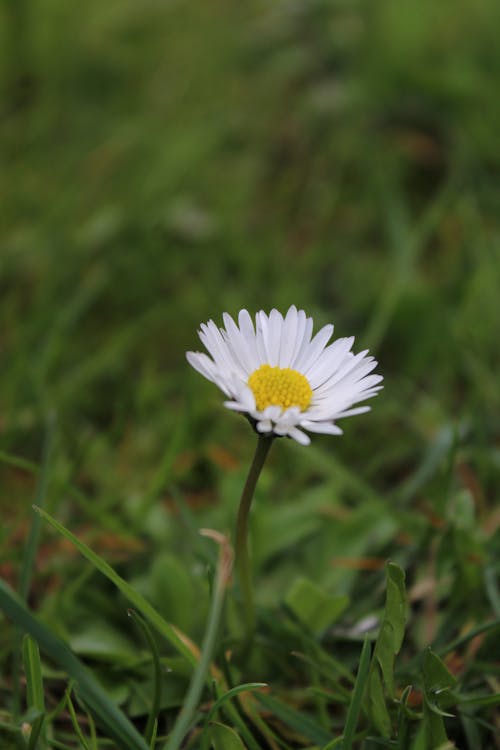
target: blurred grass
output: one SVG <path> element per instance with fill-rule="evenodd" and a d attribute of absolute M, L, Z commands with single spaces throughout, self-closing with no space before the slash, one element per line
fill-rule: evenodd
<path fill-rule="evenodd" d="M 254 440 L 245 422 L 224 411 L 215 388 L 187 369 L 184 350 L 196 348 L 199 322 L 241 309 L 304 307 L 319 324 L 335 321 L 337 335 L 351 335 L 377 355 L 386 384 L 368 416 L 347 421 L 342 439 L 318 437 L 307 450 L 280 440 L 259 488 L 252 520 L 260 606 L 277 607 L 300 574 L 351 600 L 346 628 L 381 607 L 383 559 L 390 557 L 406 567 L 414 610 L 408 649 L 418 651 L 436 638 L 443 643 L 498 610 L 499 365 L 498 335 L 500 152 L 498 141 L 500 52 L 497 42 L 500 7 L 494 0 L 394 1 L 238 3 L 88 1 L 83 12 L 60 0 L 5 2 L 0 7 L 2 71 L 0 206 L 0 446 L 2 457 L 0 568 L 3 576 L 16 585 L 37 481 L 25 462 L 40 463 L 46 415 L 55 410 L 58 424 L 46 507 L 113 564 L 170 619 L 199 640 L 209 606 L 205 570 L 210 553 L 195 531 L 202 525 L 229 530 Z M 122 630 L 126 607 L 63 544 L 46 534 L 40 550 L 31 601 L 58 634 L 82 643 L 87 632 Z M 276 673 L 300 681 L 300 670 L 285 663 L 290 644 L 279 635 L 266 653 Z M 139 704 L 143 672 L 140 663 L 127 697 Z M 8 670 L 10 635 L 0 635 L 2 662 Z M 168 686 L 165 705 L 175 705 L 181 691 Z M 127 645 L 122 663 L 130 665 L 134 649 Z"/>

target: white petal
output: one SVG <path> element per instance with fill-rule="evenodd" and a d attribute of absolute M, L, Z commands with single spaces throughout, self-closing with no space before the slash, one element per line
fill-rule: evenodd
<path fill-rule="evenodd" d="M 255 359 L 251 354 L 250 348 L 245 338 L 242 334 L 232 318 L 229 314 L 224 313 L 223 318 L 226 330 L 226 336 L 223 335 L 224 340 L 232 355 L 234 360 L 238 362 L 248 377 L 255 369 Z"/>
<path fill-rule="evenodd" d="M 279 362 L 282 335 L 283 317 L 276 309 L 272 309 L 269 316 L 268 325 L 264 333 L 264 341 L 267 354 L 267 362 L 272 366 L 277 366 Z"/>
<path fill-rule="evenodd" d="M 285 368 L 290 367 L 293 354 L 296 347 L 298 327 L 298 314 L 295 306 L 291 306 L 288 311 L 284 320 L 282 332 L 282 339 L 280 351 L 279 364 L 280 368 Z"/>
<path fill-rule="evenodd" d="M 225 401 L 224 404 L 225 407 L 231 410 L 241 412 L 249 412 L 248 408 L 245 404 L 235 401 Z"/>
<path fill-rule="evenodd" d="M 301 312 L 303 315 L 300 320 L 300 329 L 297 336 L 297 345 L 292 360 L 291 367 L 294 369 L 299 369 L 298 364 L 302 358 L 303 354 L 309 345 L 313 328 L 313 323 L 312 318 L 306 318 L 304 311 L 299 311 L 299 317 Z"/>
<path fill-rule="evenodd" d="M 366 374 L 375 368 L 377 364 L 373 357 L 365 357 L 366 351 L 354 355 L 346 356 L 345 362 L 333 376 L 322 384 L 315 392 L 319 395 L 330 392 L 333 388 L 337 388 L 341 383 L 349 381 L 354 383 L 361 379 Z"/>
<path fill-rule="evenodd" d="M 187 360 L 192 367 L 209 380 L 214 381 L 214 363 L 206 354 L 199 352 L 194 352 L 188 351 L 186 355 Z"/>
<path fill-rule="evenodd" d="M 253 392 L 246 383 L 244 383 L 235 376 L 234 375 L 230 382 L 231 392 L 233 393 L 235 400 L 245 405 L 248 411 L 251 411 L 255 410 L 255 398 Z"/>
<path fill-rule="evenodd" d="M 272 424 L 270 420 L 262 420 L 257 423 L 256 428 L 258 432 L 263 433 L 268 433 L 272 432 Z"/>
<path fill-rule="evenodd" d="M 266 346 L 266 342 L 268 335 L 268 320 L 267 316 L 263 311 L 259 311 L 256 315 L 256 347 L 259 360 L 259 364 L 268 363 L 268 358 Z"/>
<path fill-rule="evenodd" d="M 292 407 L 285 411 L 281 413 L 276 420 L 275 420 L 277 424 L 291 426 L 297 426 L 300 422 L 303 414 L 299 407 Z"/>
<path fill-rule="evenodd" d="M 364 406 L 357 407 L 350 409 L 348 409 L 342 412 L 336 414 L 336 419 L 342 418 L 350 416 L 353 416 L 368 412 L 371 410 L 371 406 L 366 405 Z"/>
<path fill-rule="evenodd" d="M 291 429 L 289 425 L 278 423 L 273 426 L 273 431 L 276 435 L 283 436 L 288 435 L 290 430 Z"/>
<path fill-rule="evenodd" d="M 217 328 L 213 321 L 209 321 L 206 325 L 202 324 L 199 334 L 200 338 L 207 349 L 212 356 L 218 368 L 227 374 L 231 374 L 236 371 L 241 377 L 245 378 L 245 372 L 240 363 L 236 361 L 223 338 L 221 331 Z"/>
<path fill-rule="evenodd" d="M 343 434 L 343 430 L 336 425 L 330 422 L 314 421 L 304 420 L 306 421 L 301 421 L 300 426 L 309 431 L 317 433 L 330 434 L 335 435 L 339 435 Z"/>
<path fill-rule="evenodd" d="M 365 400 L 376 393 L 368 391 L 364 391 L 355 384 L 345 383 L 333 389 L 330 394 L 314 404 L 307 412 L 307 417 L 316 420 L 336 419 L 338 414 L 342 413 L 356 403 Z"/>
<path fill-rule="evenodd" d="M 331 378 L 341 366 L 347 354 L 351 348 L 354 342 L 354 337 L 338 339 L 327 347 L 326 347 L 317 360 L 309 369 L 306 374 L 312 389 L 314 390 Z"/>
<path fill-rule="evenodd" d="M 296 427 L 293 427 L 289 429 L 288 435 L 295 440 L 300 444 L 306 446 L 310 444 L 310 437 Z"/>
<path fill-rule="evenodd" d="M 255 339 L 255 332 L 253 322 L 251 317 L 246 309 L 242 309 L 238 315 L 238 321 L 240 329 L 242 333 L 249 342 Z"/>
<path fill-rule="evenodd" d="M 269 405 L 262 413 L 263 417 L 270 420 L 275 421 L 280 417 L 282 410 L 280 406 L 276 405 Z"/>
<path fill-rule="evenodd" d="M 310 343 L 304 350 L 300 358 L 297 359 L 295 365 L 295 369 L 305 374 L 316 361 L 331 337 L 334 329 L 333 325 L 329 324 L 323 327 L 315 336 Z"/>

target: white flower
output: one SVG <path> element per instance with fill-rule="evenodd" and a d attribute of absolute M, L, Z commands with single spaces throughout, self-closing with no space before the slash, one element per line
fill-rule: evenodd
<path fill-rule="evenodd" d="M 230 398 L 225 403 L 226 408 L 245 413 L 253 423 L 259 433 L 289 437 L 304 445 L 308 445 L 311 439 L 303 431 L 340 435 L 343 431 L 334 423 L 341 418 L 370 411 L 370 406 L 350 407 L 373 396 L 381 389 L 382 375 L 370 374 L 378 364 L 366 350 L 354 355 L 351 350 L 355 337 L 337 339 L 328 345 L 334 328 L 331 324 L 325 326 L 312 338 L 313 320 L 293 305 L 284 316 L 273 308 L 269 315 L 260 310 L 255 317 L 255 326 L 247 310 L 240 310 L 237 325 L 229 314 L 223 314 L 225 328 L 219 329 L 212 320 L 200 326 L 199 337 L 210 355 L 198 352 L 187 352 L 187 361 L 200 373 L 219 387 Z"/>

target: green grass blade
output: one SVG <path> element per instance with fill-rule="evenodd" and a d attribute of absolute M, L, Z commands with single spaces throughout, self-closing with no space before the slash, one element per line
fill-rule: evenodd
<path fill-rule="evenodd" d="M 34 562 L 39 543 L 41 520 L 39 516 L 35 515 L 32 519 L 32 523 L 24 552 L 20 577 L 19 591 L 22 598 L 26 600 L 29 592 Z M 40 473 L 37 485 L 36 496 L 36 504 L 40 507 L 44 505 L 47 488 L 49 475 L 50 460 L 55 428 L 55 415 L 52 414 L 48 416 L 44 441 L 42 461 Z"/>
<path fill-rule="evenodd" d="M 224 703 L 240 693 L 247 692 L 260 688 L 267 687 L 267 683 L 253 682 L 239 685 L 229 690 L 219 697 L 215 702 L 207 715 L 206 723 L 210 722 L 213 718 L 218 710 L 224 705 Z"/>
<path fill-rule="evenodd" d="M 494 693 L 496 694 L 484 695 L 480 695 L 472 697 L 465 697 L 459 696 L 457 699 L 457 703 L 461 706 L 465 705 L 480 706 L 484 706 L 495 705 L 500 704 L 500 693 Z"/>
<path fill-rule="evenodd" d="M 260 731 L 262 731 L 261 726 L 262 722 L 260 718 L 257 714 L 251 713 L 246 709 L 244 719 L 240 714 L 238 708 L 230 701 L 225 701 L 222 707 L 227 719 L 231 721 L 233 726 L 238 732 L 242 738 L 248 750 L 261 750 L 261 746 L 254 737 L 248 725 L 248 718 L 254 726 L 258 726 Z M 224 695 L 219 684 L 215 683 L 215 691 L 217 695 L 217 700 Z M 205 736 L 204 734 L 201 746 L 202 750 L 205 746 Z"/>
<path fill-rule="evenodd" d="M 346 718 L 342 746 L 342 750 L 351 750 L 361 707 L 370 665 L 371 651 L 369 639 L 365 638 L 361 653 L 358 671 L 355 684 Z"/>
<path fill-rule="evenodd" d="M 163 637 L 182 655 L 194 666 L 198 663 L 196 657 L 180 637 L 172 626 L 164 620 L 149 602 L 122 578 L 118 575 L 112 567 L 98 555 L 43 509 L 35 506 L 34 510 L 38 513 L 59 533 L 74 545 L 89 562 L 116 586 L 132 605 L 136 609 L 142 614 L 157 631 Z"/>
<path fill-rule="evenodd" d="M 72 699 L 71 698 L 71 687 L 69 687 L 66 692 L 66 704 L 69 712 L 72 725 L 76 735 L 83 749 L 84 750 L 90 750 L 89 744 L 80 727 Z"/>
<path fill-rule="evenodd" d="M 154 737 L 157 725 L 157 718 L 160 711 L 161 701 L 161 672 L 160 655 L 152 633 L 147 623 L 138 613 L 133 610 L 129 610 L 129 615 L 138 626 L 150 649 L 152 657 L 153 669 L 153 692 L 151 702 L 151 706 L 148 717 L 146 728 L 144 732 L 145 741 L 150 747 L 154 747 Z"/>
<path fill-rule="evenodd" d="M 23 662 L 26 678 L 26 688 L 28 709 L 33 707 L 42 713 L 45 713 L 45 706 L 43 684 L 39 648 L 35 640 L 30 635 L 24 635 L 22 650 L 23 654 Z"/>
<path fill-rule="evenodd" d="M 31 731 L 28 743 L 28 750 L 34 750 L 41 735 L 45 719 L 45 705 L 43 683 L 40 656 L 38 645 L 34 639 L 29 635 L 25 635 L 23 639 L 22 646 L 23 665 L 26 678 L 26 699 L 28 711 L 34 718 L 31 722 Z"/>
<path fill-rule="evenodd" d="M 64 642 L 59 639 L 31 614 L 22 601 L 4 582 L 0 579 L 0 607 L 16 626 L 33 637 L 37 642 L 41 650 L 52 660 L 63 669 L 74 682 L 79 695 L 108 736 L 113 739 L 121 750 L 149 750 L 148 746 L 132 724 L 110 699 L 107 694 L 91 674 Z"/>
<path fill-rule="evenodd" d="M 239 685 L 224 692 L 222 692 L 220 687 L 216 682 L 214 686 L 217 698 L 206 717 L 205 722 L 205 729 L 203 733 L 200 746 L 201 750 L 207 750 L 210 742 L 210 734 L 208 728 L 209 722 L 213 721 L 214 717 L 219 710 L 223 709 L 243 738 L 250 750 L 260 750 L 260 746 L 255 744 L 253 736 L 249 731 L 246 724 L 241 718 L 236 707 L 230 702 L 232 698 L 241 693 L 268 686 L 264 683 L 248 683 Z M 252 716 L 252 723 L 257 723 L 262 724 L 260 717 Z M 262 732 L 262 726 L 260 728 Z"/>
<path fill-rule="evenodd" d="M 443 657 L 455 650 L 463 646 L 478 635 L 488 632 L 488 631 L 498 629 L 500 633 L 500 618 L 488 621 L 471 629 L 466 633 L 458 637 L 446 646 L 439 649 L 436 649 L 440 656 Z"/>
<path fill-rule="evenodd" d="M 35 515 L 32 520 L 24 549 L 19 577 L 19 594 L 25 602 L 29 592 L 35 559 L 39 544 L 41 520 Z M 50 461 L 55 425 L 55 414 L 50 414 L 47 419 L 42 450 L 42 459 L 37 481 L 36 492 L 36 502 L 43 506 L 48 484 Z M 13 711 L 15 716 L 19 716 L 21 708 L 21 683 L 20 678 L 21 666 L 22 634 L 18 633 L 16 637 L 12 661 L 13 697 Z"/>
<path fill-rule="evenodd" d="M 40 748 L 41 744 L 36 744 L 39 742 L 45 720 L 45 714 L 39 714 L 30 720 L 31 728 L 28 741 L 27 750 L 35 750 L 36 748 Z"/>
<path fill-rule="evenodd" d="M 165 750 L 178 750 L 194 717 L 206 679 L 215 648 L 220 619 L 223 607 L 225 592 L 231 576 L 233 556 L 231 548 L 226 538 L 208 531 L 204 536 L 212 536 L 221 543 L 219 561 L 208 620 L 199 662 L 194 672 L 183 706 L 168 740 L 165 746 Z"/>
<path fill-rule="evenodd" d="M 28 472 L 31 474 L 35 474 L 39 473 L 39 467 L 37 463 L 16 455 L 7 452 L 3 450 L 0 450 L 0 462 L 4 463 L 9 466 Z"/>

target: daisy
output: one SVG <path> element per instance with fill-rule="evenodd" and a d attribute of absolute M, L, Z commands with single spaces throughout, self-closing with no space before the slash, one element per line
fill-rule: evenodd
<path fill-rule="evenodd" d="M 365 350 L 355 354 L 351 351 L 355 337 L 339 338 L 330 343 L 334 328 L 331 324 L 326 325 L 312 338 L 313 320 L 303 311 L 292 305 L 284 316 L 274 308 L 269 314 L 261 311 L 255 315 L 255 325 L 247 310 L 240 310 L 237 324 L 229 314 L 223 313 L 224 328 L 218 328 L 212 320 L 200 326 L 199 336 L 208 353 L 187 352 L 187 361 L 200 373 L 219 387 L 229 399 L 225 403 L 225 407 L 245 414 L 260 434 L 268 436 L 288 436 L 303 445 L 309 445 L 310 439 L 306 432 L 340 435 L 342 431 L 335 422 L 339 419 L 369 411 L 369 406 L 353 406 L 376 395 L 381 388 L 382 375 L 372 374 L 378 362 Z"/>

